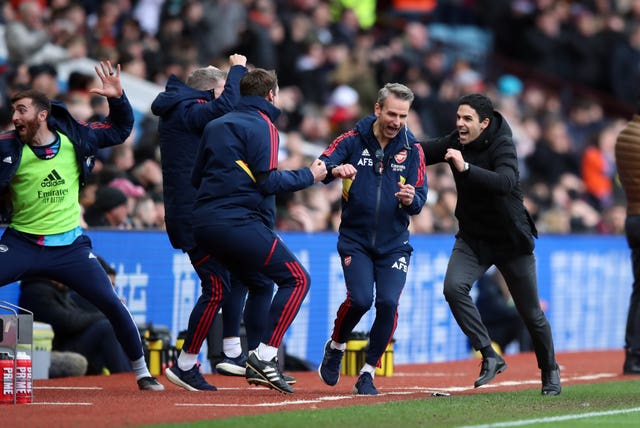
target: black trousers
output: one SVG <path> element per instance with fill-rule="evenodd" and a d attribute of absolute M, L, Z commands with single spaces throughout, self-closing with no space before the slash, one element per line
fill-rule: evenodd
<path fill-rule="evenodd" d="M 640 356 L 640 216 L 627 216 L 625 223 L 625 231 L 628 244 L 631 250 L 631 257 L 633 273 L 633 282 L 628 313 L 625 336 L 625 348 L 629 353 Z"/>
<path fill-rule="evenodd" d="M 519 255 L 507 260 L 496 261 L 495 263 L 482 264 L 475 253 L 463 239 L 457 238 L 454 245 L 447 269 L 444 282 L 444 295 L 458 324 L 470 341 L 471 345 L 477 350 L 491 345 L 491 339 L 474 302 L 470 295 L 470 291 L 474 283 L 494 264 L 504 277 L 516 307 L 530 334 L 539 369 L 550 370 L 557 367 L 550 325 L 540 305 L 537 286 L 536 260 L 534 255 Z"/>

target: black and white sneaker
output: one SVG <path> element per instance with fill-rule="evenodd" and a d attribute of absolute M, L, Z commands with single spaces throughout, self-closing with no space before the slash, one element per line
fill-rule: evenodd
<path fill-rule="evenodd" d="M 252 385 L 258 385 L 265 386 L 267 382 L 258 374 L 251 368 L 247 368 L 245 375 L 247 382 Z M 284 380 L 287 384 L 292 385 L 296 384 L 296 378 L 292 376 L 288 375 L 284 373 L 281 373 Z"/>
<path fill-rule="evenodd" d="M 286 394 L 293 394 L 293 389 L 285 380 L 278 367 L 277 359 L 275 358 L 269 361 L 260 360 L 255 352 L 252 352 L 247 359 L 247 369 L 252 369 L 247 371 L 246 378 L 248 383 L 255 385 L 262 385 Z"/>
<path fill-rule="evenodd" d="M 162 391 L 165 389 L 163 385 L 159 383 L 155 377 L 147 376 L 137 380 L 137 384 L 140 390 Z"/>

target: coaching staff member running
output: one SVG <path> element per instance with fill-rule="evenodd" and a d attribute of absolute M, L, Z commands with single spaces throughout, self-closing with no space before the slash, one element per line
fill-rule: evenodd
<path fill-rule="evenodd" d="M 92 250 L 92 244 L 80 227 L 81 210 L 78 200 L 79 190 L 93 164 L 93 157 L 99 148 L 120 144 L 130 135 L 134 121 L 132 109 L 122 89 L 120 78 L 120 66 L 114 71 L 110 62 L 101 62 L 95 69 L 103 87 L 91 89 L 92 93 L 107 97 L 110 112 L 103 122 L 78 123 L 61 103 L 51 101 L 43 94 L 32 89 L 16 94 L 12 99 L 13 114 L 12 119 L 15 130 L 0 134 L 0 195 L 8 198 L 9 204 L 0 205 L 13 211 L 3 213 L 3 220 L 11 221 L 0 240 L 0 285 L 35 276 L 45 277 L 65 284 L 99 308 L 109 320 L 132 365 L 139 388 L 143 390 L 164 390 L 163 386 L 150 375 L 144 359 L 140 335 L 132 317 L 115 292 L 109 278 Z"/>
<path fill-rule="evenodd" d="M 327 169 L 322 161 L 316 160 L 311 166 L 292 171 L 277 171 L 279 137 L 274 122 L 281 112 L 275 105 L 278 93 L 277 77 L 274 72 L 258 68 L 245 74 L 240 81 L 241 99 L 236 110 L 210 122 L 206 127 L 197 154 L 193 172 L 193 185 L 198 189 L 193 214 L 193 229 L 196 243 L 222 262 L 239 279 L 249 287 L 256 284 L 256 274 L 264 275 L 277 284 L 278 288 L 271 305 L 268 325 L 256 350 L 250 353 L 247 362 L 247 380 L 252 381 L 249 376 L 259 376 L 265 385 L 284 393 L 294 393 L 279 369 L 276 356 L 284 335 L 295 317 L 309 289 L 310 281 L 309 274 L 272 228 L 266 225 L 260 210 L 265 199 L 276 200 L 271 196 L 279 192 L 290 192 L 305 188 L 325 178 Z"/>
<path fill-rule="evenodd" d="M 520 188 L 517 156 L 510 127 L 502 115 L 494 110 L 491 100 L 482 94 L 471 94 L 459 98 L 456 123 L 457 130 L 444 137 L 422 143 L 427 165 L 448 161 L 452 171 L 458 194 L 455 214 L 460 224 L 444 280 L 444 295 L 458 324 L 469 339 L 473 347 L 482 353 L 481 373 L 473 386 L 478 387 L 485 384 L 507 368 L 504 359 L 493 350 L 487 330 L 469 293 L 473 284 L 491 265 L 495 265 L 505 278 L 517 309 L 532 337 L 532 341 L 541 375 L 543 395 L 558 395 L 561 391 L 559 368 L 556 361 L 550 325 L 539 303 L 533 237 L 537 237 L 537 230 L 523 203 L 522 192 Z"/>
<path fill-rule="evenodd" d="M 347 291 L 346 299 L 338 309 L 331 338 L 326 344 L 322 362 L 318 370 L 322 381 L 331 386 L 338 383 L 342 358 L 349 335 L 374 302 L 374 289 L 376 314 L 369 336 L 369 344 L 361 371 L 353 392 L 362 395 L 378 395 L 373 380 L 376 367 L 392 337 L 397 323 L 397 305 L 404 286 L 413 248 L 409 243 L 409 220 L 411 215 L 419 214 L 426 200 L 426 171 L 421 147 L 407 129 L 406 122 L 414 95 L 408 87 L 398 83 L 388 83 L 379 91 L 373 114 L 359 120 L 354 129 L 337 137 L 320 157 L 332 172 L 325 182 L 333 177 L 336 170 L 355 168 L 355 179 L 343 180 L 342 212 L 338 244 Z"/>
<path fill-rule="evenodd" d="M 238 331 L 245 294 L 244 290 L 233 295 L 229 294 L 229 272 L 217 261 L 196 245 L 191 228 L 192 211 L 196 190 L 191 184 L 191 175 L 195 156 L 205 126 L 212 120 L 232 110 L 240 99 L 239 80 L 247 72 L 246 59 L 243 55 L 234 54 L 229 57 L 230 68 L 229 73 L 212 66 L 196 69 L 188 77 L 186 83 L 181 82 L 174 74 L 169 77 L 165 90 L 156 97 L 151 106 L 152 112 L 159 117 L 158 131 L 162 162 L 166 230 L 172 246 L 188 254 L 191 263 L 201 282 L 201 293 L 190 315 L 184 343 L 176 364 L 166 371 L 165 375 L 172 383 L 192 391 L 213 391 L 217 389 L 205 380 L 197 363 L 198 354 L 223 301 L 227 303 L 238 298 L 237 308 L 231 309 L 227 306 L 223 310 L 225 322 L 236 319 Z"/>

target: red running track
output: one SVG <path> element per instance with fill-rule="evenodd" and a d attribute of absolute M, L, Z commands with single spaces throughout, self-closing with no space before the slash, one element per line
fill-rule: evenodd
<path fill-rule="evenodd" d="M 452 395 L 463 395 L 501 391 L 511 391 L 540 388 L 539 371 L 532 353 L 505 356 L 509 368 L 489 384 L 477 389 L 472 388 L 480 369 L 480 359 L 473 359 L 454 362 L 396 366 L 392 377 L 376 377 L 375 382 L 380 394 L 376 397 L 353 396 L 351 390 L 356 380 L 356 376 L 342 376 L 337 386 L 329 387 L 320 381 L 316 372 L 294 372 L 297 382 L 294 395 L 284 395 L 266 388 L 249 386 L 243 378 L 214 375 L 206 375 L 207 380 L 219 388 L 217 392 L 189 392 L 175 386 L 160 375 L 160 379 L 167 389 L 162 392 L 138 391 L 133 375 L 91 376 L 34 381 L 34 403 L 0 406 L 0 421 L 4 427 L 54 428 L 83 427 L 99 428 L 130 427 L 148 424 L 175 423 L 272 412 L 347 406 L 431 397 L 433 393 L 448 393 Z M 565 353 L 558 355 L 563 385 L 619 380 L 632 378 L 621 374 L 624 355 L 623 350 Z"/>

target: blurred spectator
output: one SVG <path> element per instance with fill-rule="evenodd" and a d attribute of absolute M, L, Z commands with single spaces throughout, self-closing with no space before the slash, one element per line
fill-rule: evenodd
<path fill-rule="evenodd" d="M 142 198 L 146 196 L 146 192 L 144 188 L 131 182 L 128 178 L 122 177 L 117 177 L 109 181 L 108 186 L 121 190 L 125 194 L 127 198 L 127 208 L 129 213 L 133 216 L 137 205 Z M 136 225 L 131 224 L 135 229 Z"/>
<path fill-rule="evenodd" d="M 340 85 L 332 91 L 329 97 L 327 109 L 327 114 L 333 135 L 338 135 L 348 131 L 354 127 L 357 120 L 360 116 L 360 111 L 359 96 L 357 91 L 348 85 Z"/>
<path fill-rule="evenodd" d="M 327 197 L 324 187 L 318 186 L 311 186 L 309 188 L 292 193 L 286 204 L 286 209 L 278 219 L 277 226 L 278 230 L 293 231 L 316 232 L 322 232 L 332 229 L 331 220 L 332 209 L 330 200 Z"/>
<path fill-rule="evenodd" d="M 582 154 L 585 149 L 589 144 L 593 134 L 599 132 L 603 126 L 604 119 L 602 106 L 593 99 L 583 97 L 579 97 L 572 102 L 569 107 L 568 117 L 566 118 L 567 126 L 567 130 L 571 138 L 575 150 L 578 154 Z"/>
<path fill-rule="evenodd" d="M 110 227 L 120 229 L 130 229 L 131 227 L 129 216 L 128 200 L 126 195 L 120 190 L 114 187 L 106 186 L 98 188 L 95 194 L 95 203 L 86 209 L 84 215 L 84 219 L 87 225 L 91 227 Z"/>
<path fill-rule="evenodd" d="M 481 91 L 491 95 L 512 126 L 523 184 L 531 190 L 547 186 L 546 192 L 566 201 L 569 195 L 564 185 L 555 190 L 560 175 L 568 171 L 581 177 L 581 160 L 598 158 L 590 147 L 588 156 L 582 157 L 594 134 L 607 123 L 630 113 L 639 93 L 632 82 L 640 57 L 640 7 L 637 2 L 588 2 L 526 1 L 477 2 L 328 1 L 324 0 L 285 1 L 267 0 L 240 2 L 228 0 L 163 2 L 158 0 L 84 2 L 27 0 L 3 3 L 9 59 L 0 87 L 5 100 L 17 90 L 33 85 L 64 102 L 78 120 L 93 121 L 108 114 L 103 97 L 88 97 L 81 89 L 82 72 L 70 72 L 66 94 L 59 89 L 54 67 L 62 60 L 88 56 L 122 63 L 125 72 L 164 86 L 171 72 L 184 80 L 193 67 L 222 63 L 231 49 L 254 58 L 254 65 L 276 69 L 281 83 L 278 126 L 284 132 L 296 132 L 290 155 L 282 148 L 281 161 L 295 163 L 323 147 L 339 133 L 351 127 L 356 112 L 373 104 L 380 84 L 388 80 L 406 82 L 416 96 L 408 125 L 419 138 L 444 134 L 454 126 L 455 102 L 464 91 Z M 146 127 L 144 117 L 126 145 L 98 152 L 95 171 L 117 167 L 120 174 L 109 173 L 111 179 L 122 176 L 156 194 L 160 186 L 146 160 L 158 161 L 155 127 Z M 532 195 L 526 195 L 542 216 L 546 210 L 562 210 L 570 222 L 572 202 L 559 206 Z M 571 154 L 559 154 L 548 134 L 569 134 Z M 480 41 L 471 35 L 465 46 L 457 47 L 466 30 L 493 40 L 481 49 L 470 49 Z M 23 54 L 30 47 L 64 53 L 59 59 L 39 60 L 40 53 Z M 573 198 L 593 203 L 590 184 Z M 429 205 L 434 208 L 438 183 L 432 182 Z M 564 124 L 565 131 L 553 124 L 555 119 Z M 19 51 L 22 59 L 13 61 L 14 53 Z M 604 212 L 595 212 L 604 221 Z"/>
<path fill-rule="evenodd" d="M 46 63 L 42 63 L 37 65 L 32 65 L 28 68 L 29 78 L 29 84 L 32 88 L 40 91 L 46 94 L 49 99 L 57 99 L 61 94 L 57 78 L 58 76 L 56 68 L 52 64 Z"/>
<path fill-rule="evenodd" d="M 617 99 L 632 105 L 640 98 L 640 90 L 636 82 L 640 81 L 640 22 L 635 22 L 628 33 L 628 37 L 626 43 L 613 47 L 614 51 L 611 60 L 611 80 L 610 84 L 613 92 Z"/>
<path fill-rule="evenodd" d="M 162 173 L 160 164 L 155 159 L 146 159 L 134 167 L 131 173 L 133 178 L 147 191 L 162 191 Z"/>
<path fill-rule="evenodd" d="M 305 142 L 299 132 L 291 131 L 281 137 L 280 151 L 278 163 L 278 168 L 281 170 L 293 170 L 298 169 L 306 165 L 308 161 L 305 157 L 303 146 Z"/>
<path fill-rule="evenodd" d="M 164 229 L 164 223 L 163 216 L 159 215 L 157 207 L 152 197 L 148 195 L 145 195 L 135 200 L 135 203 L 131 218 L 132 227 L 136 229 Z"/>
<path fill-rule="evenodd" d="M 410 221 L 409 230 L 411 234 L 420 233 L 436 233 L 434 225 L 434 218 L 433 214 L 432 209 L 429 205 L 425 205 L 420 213 L 411 217 Z"/>
<path fill-rule="evenodd" d="M 4 37 L 6 42 L 9 64 L 14 65 L 25 64 L 32 65 L 46 62 L 55 63 L 68 59 L 69 55 L 65 49 L 52 43 L 44 18 L 44 7 L 42 2 L 34 0 L 25 0 L 18 3 L 13 16 L 5 17 L 9 20 L 6 25 Z M 11 11 L 9 8 L 4 11 Z"/>
<path fill-rule="evenodd" d="M 456 232 L 458 231 L 458 222 L 455 216 L 455 209 L 457 202 L 457 192 L 455 187 L 447 187 L 445 188 L 440 188 L 437 194 L 437 202 L 432 206 L 433 220 L 433 227 L 434 231 L 439 233 Z"/>
<path fill-rule="evenodd" d="M 576 154 L 570 137 L 567 131 L 566 123 L 559 117 L 550 117 L 543 126 L 543 133 L 541 139 L 536 142 L 536 147 L 533 153 L 526 158 L 526 163 L 531 179 L 536 180 L 541 180 L 553 184 L 557 183 L 562 175 L 567 173 L 580 176 L 580 163 L 578 155 Z"/>
<path fill-rule="evenodd" d="M 134 167 L 135 163 L 135 159 L 133 147 L 133 139 L 129 139 L 122 144 L 111 148 L 110 153 L 110 157 L 109 161 L 120 171 L 126 172 L 130 170 Z"/>
<path fill-rule="evenodd" d="M 247 57 L 252 59 L 252 62 L 255 67 L 271 70 L 276 70 L 279 54 L 275 47 L 284 39 L 284 29 L 281 22 L 278 18 L 276 5 L 274 0 L 256 0 L 252 2 L 247 14 L 247 18 L 243 26 L 239 36 L 239 43 L 236 49 Z"/>
<path fill-rule="evenodd" d="M 576 4 L 572 8 L 572 15 L 568 22 L 566 35 L 560 40 L 563 48 L 564 59 L 568 64 L 569 71 L 567 75 L 579 83 L 601 91 L 606 86 L 604 68 L 601 64 L 606 61 L 606 55 L 609 47 L 604 44 L 605 40 L 600 33 L 602 17 L 596 16 L 595 12 L 583 5 Z M 580 67 L 571 67 L 571 64 L 580 64 Z"/>
<path fill-rule="evenodd" d="M 618 203 L 614 203 L 614 204 L 606 208 L 602 215 L 601 221 L 597 229 L 599 234 L 614 234 L 619 235 L 625 233 L 626 207 L 624 204 Z"/>
<path fill-rule="evenodd" d="M 624 126 L 623 122 L 615 122 L 603 128 L 599 133 L 592 135 L 592 143 L 587 147 L 582 156 L 581 175 L 585 185 L 586 192 L 589 197 L 592 204 L 596 209 L 603 210 L 611 206 L 614 201 L 614 181 L 617 174 L 615 159 L 615 144 L 617 136 Z"/>

